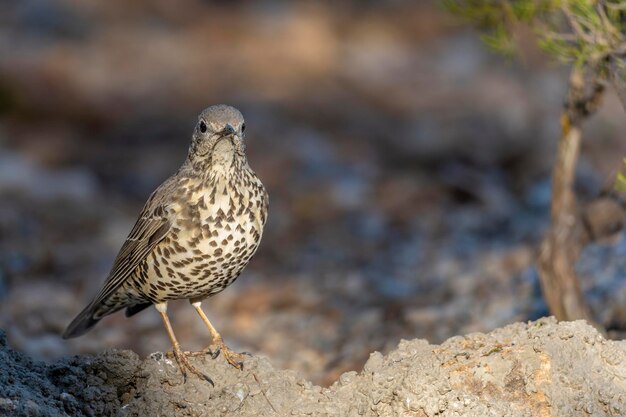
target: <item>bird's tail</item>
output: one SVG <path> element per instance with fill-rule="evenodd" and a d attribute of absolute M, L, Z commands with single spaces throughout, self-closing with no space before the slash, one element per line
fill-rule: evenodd
<path fill-rule="evenodd" d="M 67 339 L 77 337 L 83 335 L 99 322 L 102 316 L 95 318 L 96 309 L 96 305 L 90 304 L 81 312 L 77 316 L 68 326 L 62 336 L 64 340 Z"/>

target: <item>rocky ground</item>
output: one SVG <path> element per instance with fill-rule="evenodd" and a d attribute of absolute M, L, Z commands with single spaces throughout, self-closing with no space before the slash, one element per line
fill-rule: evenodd
<path fill-rule="evenodd" d="M 264 357 L 250 357 L 245 362 L 243 371 L 236 370 L 221 359 L 197 358 L 192 363 L 215 380 L 215 387 L 197 378 L 189 377 L 185 383 L 175 364 L 161 353 L 154 353 L 144 360 L 132 351 L 112 350 L 93 356 L 76 356 L 49 363 L 38 362 L 10 349 L 3 335 L 0 341 L 0 415 L 23 416 L 137 416 L 327 416 L 482 417 L 486 416 L 533 417 L 622 416 L 626 410 L 626 342 L 606 341 L 596 330 L 582 321 L 558 323 L 551 318 L 525 324 L 514 324 L 487 334 L 477 333 L 454 337 L 439 345 L 432 345 L 424 340 L 403 341 L 387 355 L 373 351 L 361 372 L 345 372 L 328 389 L 315 385 L 297 372 L 277 369 Z"/>

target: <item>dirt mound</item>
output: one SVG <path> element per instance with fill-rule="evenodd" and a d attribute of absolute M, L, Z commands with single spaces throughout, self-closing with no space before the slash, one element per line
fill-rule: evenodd
<path fill-rule="evenodd" d="M 8 347 L 3 334 L 0 339 L 0 415 L 23 416 L 281 416 L 291 415 L 334 416 L 523 416 L 613 416 L 626 414 L 626 343 L 605 340 L 596 330 L 582 321 L 558 323 L 551 318 L 525 324 L 517 323 L 487 334 L 479 333 L 454 337 L 439 345 L 431 345 L 423 340 L 401 341 L 397 349 L 386 356 L 374 351 L 361 372 L 346 372 L 328 389 L 313 385 L 293 371 L 274 369 L 266 358 L 249 357 L 242 372 L 232 368 L 221 357 L 215 360 L 205 357 L 192 359 L 193 364 L 214 378 L 215 388 L 192 376 L 185 383 L 174 362 L 161 353 L 156 353 L 142 361 L 134 352 L 111 350 L 95 356 L 77 356 L 49 364 L 34 361 Z"/>

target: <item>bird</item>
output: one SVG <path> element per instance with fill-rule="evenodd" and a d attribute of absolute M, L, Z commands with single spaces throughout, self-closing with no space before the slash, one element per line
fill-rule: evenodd
<path fill-rule="evenodd" d="M 188 359 L 189 355 L 209 353 L 215 358 L 221 352 L 230 364 L 240 369 L 243 365 L 243 355 L 228 348 L 201 308 L 202 301 L 220 292 L 234 282 L 247 265 L 259 246 L 268 214 L 268 194 L 261 181 L 249 165 L 245 151 L 245 121 L 239 110 L 227 105 L 212 105 L 202 111 L 195 126 L 186 159 L 177 171 L 167 179 L 150 195 L 133 227 L 118 253 L 108 276 L 99 292 L 68 326 L 63 335 L 64 339 L 82 336 L 104 317 L 125 308 L 125 315 L 129 317 L 153 305 L 160 315 L 173 347 L 172 353 L 185 380 L 189 371 L 213 384 L 212 379 L 193 366 Z M 210 332 L 212 343 L 203 352 L 184 352 L 175 335 L 167 313 L 168 300 L 188 299 Z"/>

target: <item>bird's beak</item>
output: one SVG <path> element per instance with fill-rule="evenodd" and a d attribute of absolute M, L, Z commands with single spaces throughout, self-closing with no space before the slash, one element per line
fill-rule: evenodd
<path fill-rule="evenodd" d="M 225 137 L 234 135 L 236 132 L 234 128 L 231 125 L 227 124 L 225 128 L 220 132 L 220 136 Z"/>

